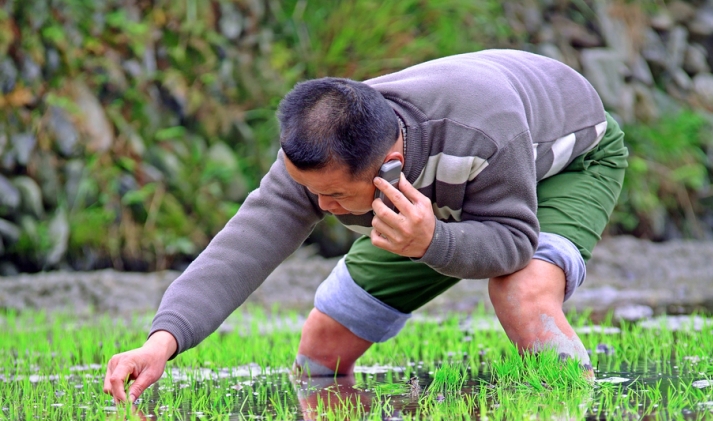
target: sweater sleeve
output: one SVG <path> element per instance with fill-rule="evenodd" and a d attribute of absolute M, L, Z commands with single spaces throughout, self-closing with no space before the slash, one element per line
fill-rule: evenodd
<path fill-rule="evenodd" d="M 207 247 L 169 287 L 165 293 L 153 321 L 150 334 L 162 329 L 170 332 L 178 342 L 177 354 L 195 346 L 215 330 L 267 277 L 279 264 L 300 246 L 324 214 L 301 186 L 293 181 L 285 169 L 282 151 L 256 191 L 251 192 L 236 214 L 216 236 Z"/>
<path fill-rule="evenodd" d="M 512 273 L 526 266 L 532 257 L 537 245 L 539 226 L 536 214 L 537 208 L 535 166 L 529 132 L 524 132 L 506 144 L 489 159 L 488 166 L 473 180 L 467 184 L 461 220 L 455 223 L 437 220 L 433 239 L 425 254 L 416 261 L 424 262 L 440 273 L 458 278 L 483 279 Z"/>

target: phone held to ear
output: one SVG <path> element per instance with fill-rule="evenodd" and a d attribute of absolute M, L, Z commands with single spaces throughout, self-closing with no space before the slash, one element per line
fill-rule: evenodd
<path fill-rule="evenodd" d="M 390 160 L 383 164 L 378 172 L 378 176 L 384 179 L 393 186 L 398 189 L 398 185 L 402 168 L 402 163 L 398 160 Z M 374 198 L 380 198 L 384 203 L 388 207 L 392 210 L 396 211 L 394 204 L 391 201 L 380 189 L 376 189 Z"/>

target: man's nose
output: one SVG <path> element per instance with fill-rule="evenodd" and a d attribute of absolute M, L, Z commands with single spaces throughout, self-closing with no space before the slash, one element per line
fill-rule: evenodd
<path fill-rule="evenodd" d="M 322 210 L 328 210 L 333 207 L 332 205 L 336 202 L 333 198 L 329 197 L 330 196 L 319 195 L 318 198 L 318 204 Z"/>

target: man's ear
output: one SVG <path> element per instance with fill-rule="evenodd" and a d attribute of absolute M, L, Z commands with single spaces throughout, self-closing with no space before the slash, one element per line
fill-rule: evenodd
<path fill-rule="evenodd" d="M 400 161 L 402 166 L 404 165 L 405 159 L 402 153 L 397 151 L 390 151 L 385 157 L 383 162 L 385 163 L 392 160 L 396 160 Z"/>

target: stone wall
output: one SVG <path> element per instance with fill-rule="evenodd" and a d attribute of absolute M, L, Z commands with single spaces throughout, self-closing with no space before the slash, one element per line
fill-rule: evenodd
<path fill-rule="evenodd" d="M 309 32 L 276 2 L 266 0 L 197 2 L 202 6 L 192 10 L 185 1 L 157 7 L 142 0 L 110 0 L 95 2 L 28 0 L 0 4 L 0 276 L 49 269 L 84 270 L 110 267 L 122 270 L 183 269 L 229 218 L 274 159 L 277 129 L 271 109 L 301 74 L 310 58 Z M 689 107 L 710 121 L 713 108 L 713 1 L 650 3 L 611 1 L 526 0 L 502 2 L 502 16 L 510 25 L 511 43 L 487 46 L 525 49 L 563 61 L 584 74 L 600 94 L 606 106 L 622 124 L 646 128 Z M 713 220 L 713 203 L 709 203 L 713 150 L 705 142 L 686 147 L 683 158 L 637 156 L 628 190 L 614 217 L 614 230 L 662 240 L 689 236 L 709 239 Z M 353 238 L 333 225 L 324 224 L 312 239 L 342 248 Z"/>
<path fill-rule="evenodd" d="M 531 44 L 524 46 L 529 50 L 561 61 L 583 73 L 598 91 L 606 107 L 615 113 L 621 123 L 651 122 L 665 113 L 674 112 L 683 105 L 693 106 L 705 113 L 713 110 L 713 77 L 710 58 L 713 51 L 713 1 L 697 2 L 672 1 L 654 11 L 647 12 L 641 2 L 620 2 L 597 0 L 582 7 L 582 2 L 529 1 L 508 3 L 505 7 L 510 23 L 528 32 Z"/>

